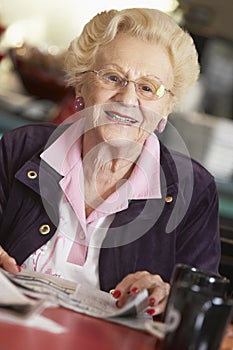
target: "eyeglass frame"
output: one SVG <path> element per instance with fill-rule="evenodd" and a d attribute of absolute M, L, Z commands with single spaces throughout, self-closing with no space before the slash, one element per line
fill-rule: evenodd
<path fill-rule="evenodd" d="M 137 93 L 138 90 L 137 89 L 138 84 L 136 81 L 128 79 L 126 77 L 124 74 L 115 69 L 112 69 L 113 73 L 114 71 L 117 73 L 122 74 L 123 77 L 122 82 L 123 80 L 123 85 L 117 89 L 122 89 L 128 85 L 131 81 L 134 84 L 136 93 Z M 158 91 L 161 86 L 164 88 L 164 93 L 162 96 L 156 95 L 155 94 L 156 98 L 149 98 L 143 97 L 141 98 L 150 101 L 155 101 L 161 99 L 165 94 L 166 93 L 170 93 L 173 97 L 174 95 L 174 94 L 171 90 L 166 88 L 162 82 L 157 91 Z M 99 78 L 99 74 L 101 71 L 108 70 L 107 68 L 103 68 L 103 69 L 98 70 L 92 69 L 94 70 L 88 70 L 81 72 L 81 74 L 90 73 L 95 73 L 96 75 L 100 80 L 100 81 L 104 81 L 104 80 Z M 145 77 L 141 77 L 137 80 L 144 78 Z M 110 89 L 113 91 L 114 89 L 115 88 Z M 159 83 L 159 78 L 158 81 Z"/>

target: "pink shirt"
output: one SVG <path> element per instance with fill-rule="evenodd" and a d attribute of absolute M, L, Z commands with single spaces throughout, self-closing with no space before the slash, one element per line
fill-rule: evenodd
<path fill-rule="evenodd" d="M 93 258 L 96 266 L 99 257 L 88 253 L 91 241 L 99 249 L 104 238 L 109 226 L 114 218 L 114 214 L 128 207 L 129 200 L 136 199 L 161 198 L 160 181 L 160 153 L 159 142 L 155 134 L 148 137 L 143 147 L 142 152 L 132 172 L 130 177 L 117 191 L 112 194 L 86 218 L 85 213 L 83 168 L 81 154 L 82 150 L 81 139 L 82 121 L 78 121 L 70 127 L 46 150 L 41 154 L 41 158 L 60 174 L 63 176 L 60 185 L 64 193 L 59 207 L 60 221 L 57 231 L 49 243 L 39 249 L 25 262 L 24 267 L 42 272 L 60 276 L 64 278 L 75 279 L 66 272 L 72 264 L 83 266 L 87 263 L 88 254 L 93 256 L 90 259 L 90 266 L 93 266 Z M 56 264 L 62 266 L 61 259 L 62 255 L 69 266 L 64 268 L 64 272 L 60 272 L 52 267 L 55 260 L 59 259 Z M 98 232 L 99 238 L 93 237 Z"/>
<path fill-rule="evenodd" d="M 160 150 L 158 138 L 155 134 L 150 135 L 147 139 L 143 147 L 142 152 L 129 179 L 124 185 L 120 187 L 119 191 L 115 192 L 106 200 L 104 204 L 99 207 L 86 219 L 85 215 L 84 196 L 84 184 L 82 163 L 81 154 L 81 143 L 83 126 L 82 119 L 75 123 L 64 132 L 48 149 L 41 154 L 41 158 L 45 161 L 60 174 L 64 177 L 60 182 L 61 187 L 73 209 L 80 221 L 85 224 L 90 222 L 104 215 L 117 212 L 128 207 L 128 200 L 133 199 L 138 199 L 161 198 L 160 179 Z M 119 193 L 124 193 L 124 196 L 120 196 Z"/>

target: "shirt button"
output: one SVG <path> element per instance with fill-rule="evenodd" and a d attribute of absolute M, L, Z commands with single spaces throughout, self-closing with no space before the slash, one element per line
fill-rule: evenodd
<path fill-rule="evenodd" d="M 50 226 L 47 224 L 43 224 L 45 225 L 41 225 L 39 229 L 39 231 L 42 235 L 46 235 L 46 234 L 50 233 Z"/>
<path fill-rule="evenodd" d="M 79 237 L 81 240 L 84 240 L 86 236 L 85 236 L 84 232 L 80 232 Z"/>
<path fill-rule="evenodd" d="M 171 203 L 173 201 L 173 197 L 171 196 L 167 196 L 165 199 L 166 204 L 167 203 Z"/>
<path fill-rule="evenodd" d="M 38 175 L 36 171 L 32 170 L 29 170 L 27 173 L 28 178 L 31 179 L 36 179 Z"/>

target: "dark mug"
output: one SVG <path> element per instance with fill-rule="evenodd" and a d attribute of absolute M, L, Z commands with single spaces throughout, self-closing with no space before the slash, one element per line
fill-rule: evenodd
<path fill-rule="evenodd" d="M 174 271 L 171 283 L 171 288 L 164 316 L 164 321 L 167 329 L 162 348 L 164 350 L 217 350 L 223 338 L 226 327 L 230 321 L 233 308 L 232 300 L 228 300 L 228 291 L 230 282 L 227 278 L 217 275 L 207 273 L 196 269 L 190 266 L 179 264 Z"/>

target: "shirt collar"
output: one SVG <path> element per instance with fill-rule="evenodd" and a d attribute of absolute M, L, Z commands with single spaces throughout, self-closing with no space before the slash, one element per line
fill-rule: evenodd
<path fill-rule="evenodd" d="M 161 198 L 160 171 L 160 144 L 156 135 L 152 134 L 146 140 L 141 153 L 133 170 L 129 179 L 119 189 L 118 195 L 123 194 L 122 198 L 125 198 L 125 203 L 129 200 L 138 199 Z M 72 173 L 72 169 L 78 167 L 80 170 L 81 164 L 81 156 L 82 148 L 81 144 L 84 125 L 82 118 L 73 124 L 53 143 L 41 154 L 41 158 L 60 174 L 65 177 L 67 175 Z M 115 192 L 112 196 L 116 196 Z M 109 198 L 111 202 L 111 195 Z"/>
<path fill-rule="evenodd" d="M 142 151 L 138 160 L 133 170 L 129 179 L 131 186 L 131 190 L 130 199 L 140 199 L 157 198 L 161 198 L 160 173 L 160 144 L 158 139 L 156 135 L 152 133 L 147 139 L 143 147 Z"/>
<path fill-rule="evenodd" d="M 84 120 L 83 118 L 70 125 L 42 154 L 39 156 L 56 171 L 63 176 L 70 172 L 77 162 L 81 160 L 81 153 L 80 151 L 81 147 L 81 143 L 84 127 Z"/>

